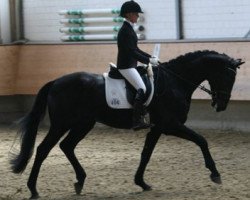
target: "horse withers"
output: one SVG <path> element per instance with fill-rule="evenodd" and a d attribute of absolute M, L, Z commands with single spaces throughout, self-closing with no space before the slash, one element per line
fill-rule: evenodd
<path fill-rule="evenodd" d="M 130 129 L 132 126 L 132 109 L 112 109 L 107 105 L 105 97 L 105 83 L 103 75 L 81 72 L 67 75 L 47 83 L 39 91 L 31 111 L 20 121 L 20 125 L 21 147 L 19 154 L 14 157 L 11 161 L 11 166 L 14 173 L 20 173 L 24 171 L 32 155 L 37 133 L 39 123 L 43 118 L 48 107 L 50 126 L 48 134 L 37 148 L 35 159 L 27 184 L 31 194 L 31 198 L 37 198 L 39 197 L 36 185 L 41 165 L 48 155 L 50 151 L 67 132 L 67 136 L 60 142 L 60 147 L 72 165 L 75 171 L 77 180 L 74 186 L 77 194 L 80 194 L 83 188 L 86 174 L 75 155 L 74 150 L 76 146 L 87 134 L 94 126 L 97 121 L 112 127 L 123 129 Z M 208 148 L 207 142 L 205 138 L 184 125 L 187 119 L 193 92 L 203 81 L 207 80 L 210 86 L 212 97 L 212 105 L 217 112 L 225 110 L 230 99 L 231 93 L 235 80 L 237 69 L 243 62 L 239 59 L 234 59 L 224 54 L 220 54 L 214 51 L 197 51 L 180 56 L 153 69 L 154 73 L 154 83 L 155 91 L 151 102 L 148 108 L 151 123 L 154 125 L 147 134 L 143 150 L 141 156 L 141 160 L 134 179 L 135 183 L 144 190 L 149 190 L 152 188 L 143 180 L 145 170 L 155 146 L 161 134 L 172 135 L 191 141 L 198 145 L 201 149 L 205 161 L 205 165 L 211 172 L 211 180 L 216 183 L 221 183 L 220 175 Z"/>

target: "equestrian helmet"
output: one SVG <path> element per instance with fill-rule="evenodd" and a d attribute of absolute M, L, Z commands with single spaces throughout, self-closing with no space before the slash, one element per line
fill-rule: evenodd
<path fill-rule="evenodd" d="M 121 17 L 125 17 L 125 14 L 130 13 L 143 13 L 139 4 L 132 0 L 130 1 L 128 1 L 122 4 L 124 5 L 121 6 L 120 15 Z"/>

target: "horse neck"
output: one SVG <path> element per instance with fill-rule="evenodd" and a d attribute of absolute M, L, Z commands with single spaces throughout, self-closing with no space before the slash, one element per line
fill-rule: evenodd
<path fill-rule="evenodd" d="M 203 62 L 202 64 L 202 60 L 198 60 L 195 62 L 187 63 L 184 65 L 175 65 L 169 66 L 169 70 L 171 70 L 170 75 L 172 72 L 172 77 L 179 83 L 178 85 L 181 90 L 185 90 L 191 96 L 195 90 L 203 81 L 207 80 L 208 76 L 206 65 L 205 66 Z"/>

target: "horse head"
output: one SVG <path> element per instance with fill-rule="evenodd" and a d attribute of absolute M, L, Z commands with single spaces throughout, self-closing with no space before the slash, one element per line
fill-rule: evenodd
<path fill-rule="evenodd" d="M 231 96 L 231 92 L 234 84 L 237 73 L 237 69 L 239 69 L 241 64 L 246 63 L 240 59 L 235 59 L 231 58 L 225 54 L 216 54 L 218 55 L 214 55 L 214 60 L 212 69 L 214 70 L 208 81 L 212 91 L 212 107 L 214 107 L 217 112 L 223 111 L 226 109 Z"/>

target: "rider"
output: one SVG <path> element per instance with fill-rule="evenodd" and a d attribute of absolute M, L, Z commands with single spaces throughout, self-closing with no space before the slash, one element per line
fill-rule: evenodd
<path fill-rule="evenodd" d="M 124 3 L 121 7 L 120 16 L 126 18 L 118 34 L 117 43 L 118 47 L 117 66 L 119 71 L 126 79 L 137 91 L 134 104 L 133 123 L 133 129 L 136 130 L 149 128 L 151 125 L 144 122 L 142 115 L 143 111 L 143 102 L 145 97 L 146 89 L 145 85 L 136 69 L 137 65 L 137 61 L 146 64 L 150 63 L 153 65 L 158 65 L 159 61 L 158 57 L 152 57 L 138 48 L 137 43 L 138 39 L 136 34 L 133 28 L 139 17 L 139 13 L 143 13 L 139 4 L 132 0 Z"/>

